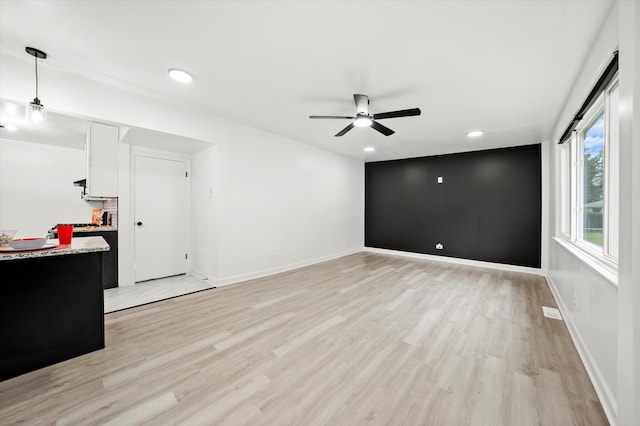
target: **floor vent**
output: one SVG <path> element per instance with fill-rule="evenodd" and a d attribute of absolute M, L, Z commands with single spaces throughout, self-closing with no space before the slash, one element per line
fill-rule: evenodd
<path fill-rule="evenodd" d="M 559 310 L 556 308 L 546 307 L 548 306 L 543 306 L 542 309 L 545 317 L 559 320 L 563 320 Z"/>

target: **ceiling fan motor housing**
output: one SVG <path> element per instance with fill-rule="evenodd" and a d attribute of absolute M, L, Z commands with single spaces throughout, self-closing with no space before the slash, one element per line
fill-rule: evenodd
<path fill-rule="evenodd" d="M 369 116 L 367 115 L 369 115 L 368 111 L 369 99 L 367 95 L 357 94 L 353 94 L 356 106 L 356 112 L 358 116 L 363 115 Z"/>

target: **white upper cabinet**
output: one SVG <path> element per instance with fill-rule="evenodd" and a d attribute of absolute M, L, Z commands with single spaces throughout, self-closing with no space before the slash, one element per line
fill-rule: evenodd
<path fill-rule="evenodd" d="M 93 122 L 89 122 L 87 136 L 86 152 L 87 156 L 86 191 L 85 198 L 89 200 L 94 199 L 104 199 L 118 196 L 118 172 L 119 128 L 115 126 Z"/>

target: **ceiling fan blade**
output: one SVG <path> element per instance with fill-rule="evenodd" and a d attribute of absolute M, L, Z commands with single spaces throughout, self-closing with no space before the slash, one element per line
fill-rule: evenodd
<path fill-rule="evenodd" d="M 351 122 L 350 124 L 335 135 L 335 137 L 339 137 L 342 136 L 352 129 L 354 126 L 353 122 L 352 124 Z"/>
<path fill-rule="evenodd" d="M 380 124 L 375 121 L 373 121 L 371 125 L 372 128 L 385 135 L 386 136 L 388 136 L 395 133 L 395 132 L 387 127 Z"/>
<path fill-rule="evenodd" d="M 373 114 L 373 119 L 376 120 L 390 118 L 402 117 L 413 116 L 417 116 L 421 114 L 420 108 L 411 108 L 413 109 L 408 109 L 388 112 Z"/>
<path fill-rule="evenodd" d="M 361 114 L 368 115 L 368 110 L 369 100 L 367 95 L 357 94 L 353 94 L 356 107 L 356 110 L 357 114 Z"/>
<path fill-rule="evenodd" d="M 311 119 L 353 119 L 356 117 L 340 116 L 326 116 L 312 115 L 308 117 Z"/>

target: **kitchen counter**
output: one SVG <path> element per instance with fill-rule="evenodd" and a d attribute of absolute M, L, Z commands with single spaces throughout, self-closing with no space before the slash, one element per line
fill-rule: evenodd
<path fill-rule="evenodd" d="M 117 231 L 117 226 L 111 226 L 106 225 L 102 226 L 92 226 L 78 227 L 74 227 L 73 231 L 74 233 L 85 232 L 90 232 L 111 231 Z"/>
<path fill-rule="evenodd" d="M 0 270 L 2 293 L 0 300 L 0 335 L 2 339 L 0 346 L 0 381 L 4 380 L 87 353 L 104 348 L 104 297 L 102 276 L 103 256 L 110 248 L 102 236 L 88 236 L 81 238 L 73 238 L 72 244 L 48 249 L 22 252 L 0 253 Z"/>
<path fill-rule="evenodd" d="M 110 247 L 102 237 L 86 237 L 84 238 L 74 238 L 71 245 L 58 245 L 53 248 L 28 251 L 22 251 L 0 252 L 0 262 L 19 259 L 42 258 L 57 256 L 71 255 L 86 253 L 110 251 Z M 58 243 L 58 239 L 51 239 L 48 241 Z"/>

